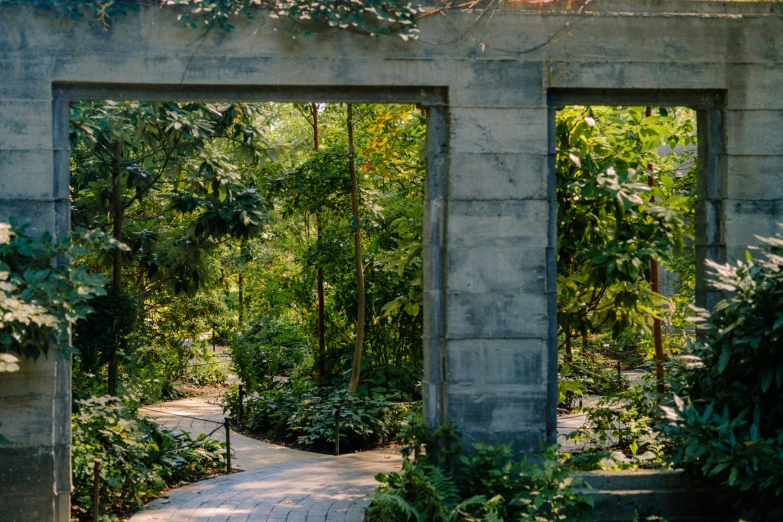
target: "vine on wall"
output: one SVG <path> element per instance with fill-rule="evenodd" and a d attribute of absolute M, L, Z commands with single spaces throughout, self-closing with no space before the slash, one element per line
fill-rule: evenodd
<path fill-rule="evenodd" d="M 142 6 L 154 6 L 164 8 L 177 8 L 182 12 L 178 17 L 184 27 L 207 30 L 218 29 L 229 32 L 234 29 L 234 20 L 243 17 L 252 20 L 260 11 L 267 11 L 269 18 L 292 21 L 295 25 L 292 31 L 293 36 L 308 36 L 317 28 L 332 27 L 372 36 L 395 34 L 406 40 L 418 38 L 417 19 L 426 11 L 421 5 L 393 0 L 0 0 L 0 7 L 32 6 L 36 9 L 54 14 L 57 18 L 69 18 L 76 20 L 87 17 L 95 20 L 108 28 L 115 19 L 138 11 Z"/>

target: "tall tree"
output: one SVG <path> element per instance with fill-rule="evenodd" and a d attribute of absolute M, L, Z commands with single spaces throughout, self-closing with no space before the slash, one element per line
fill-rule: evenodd
<path fill-rule="evenodd" d="M 320 382 L 325 372 L 325 354 L 326 350 L 325 341 L 325 315 L 324 282 L 323 268 L 319 262 L 317 270 L 317 311 L 318 315 L 317 324 L 318 348 L 317 375 L 317 381 Z M 310 103 L 309 106 L 312 116 L 313 138 L 313 148 L 315 152 L 319 152 L 319 127 L 318 118 L 319 108 L 317 103 Z M 317 243 L 317 249 L 321 246 L 323 239 L 322 222 L 322 217 L 321 212 L 315 212 Z"/>
<path fill-rule="evenodd" d="M 266 218 L 266 202 L 241 177 L 229 154 L 227 144 L 235 144 L 245 152 L 244 158 L 264 154 L 253 145 L 258 133 L 252 127 L 253 108 L 243 105 L 219 105 L 189 103 L 88 102 L 72 106 L 71 122 L 73 222 L 85 228 L 111 230 L 114 240 L 130 245 L 129 253 L 117 248 L 109 252 L 113 298 L 123 301 L 122 293 L 145 296 L 164 287 L 174 292 L 194 293 L 202 284 L 205 254 L 230 237 L 247 238 L 259 232 Z M 124 348 L 118 345 L 127 338 L 127 334 L 114 330 L 114 346 L 102 356 L 108 367 L 109 393 L 117 392 L 118 359 Z M 88 341 L 90 330 L 76 328 L 76 341 Z"/>
<path fill-rule="evenodd" d="M 659 295 L 650 284 L 648 269 L 652 261 L 667 261 L 682 248 L 687 228 L 684 216 L 692 209 L 693 199 L 677 194 L 673 187 L 673 171 L 660 175 L 651 188 L 646 175 L 656 163 L 662 172 L 668 171 L 656 151 L 676 130 L 676 121 L 670 115 L 646 116 L 643 108 L 633 107 L 600 109 L 569 107 L 559 111 L 557 123 L 558 152 L 557 156 L 558 252 L 560 274 L 558 278 L 558 303 L 559 325 L 563 332 L 567 351 L 573 334 L 580 334 L 584 340 L 591 333 L 605 328 L 617 335 L 630 331 L 649 331 L 649 319 L 659 317 L 668 300 Z"/>
<path fill-rule="evenodd" d="M 354 234 L 354 254 L 356 273 L 358 303 L 356 335 L 351 377 L 348 388 L 348 393 L 355 393 L 358 387 L 360 376 L 365 316 L 365 296 L 364 273 L 362 260 L 361 227 L 359 214 L 358 187 L 358 182 L 356 174 L 356 168 L 354 134 L 353 105 L 349 103 L 347 107 L 348 160 L 351 182 L 352 222 Z"/>

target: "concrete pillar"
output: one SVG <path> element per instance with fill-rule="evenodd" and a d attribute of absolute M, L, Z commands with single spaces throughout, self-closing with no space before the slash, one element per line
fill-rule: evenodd
<path fill-rule="evenodd" d="M 70 453 L 71 427 L 71 360 L 61 356 L 57 347 L 50 347 L 48 356 L 34 361 L 22 358 L 19 372 L 0 374 L 0 431 L 11 443 L 0 446 L 0 520 L 17 522 L 68 521 L 70 517 L 71 468 Z M 28 224 L 28 233 L 38 235 L 48 231 L 52 236 L 69 229 L 67 127 L 67 106 L 54 105 L 37 90 L 29 87 L 15 92 L 0 92 L 0 222 L 13 217 L 21 224 Z M 53 118 L 59 118 L 64 127 L 60 137 L 54 137 Z"/>
<path fill-rule="evenodd" d="M 463 443 L 468 450 L 473 442 L 494 444 L 512 442 L 516 451 L 523 452 L 538 449 L 547 432 L 551 356 L 548 349 L 552 312 L 547 294 L 547 250 L 549 246 L 550 210 L 547 175 L 548 114 L 543 89 L 543 65 L 539 62 L 524 63 L 484 61 L 471 64 L 472 69 L 450 91 L 450 146 L 445 234 L 445 310 L 441 365 L 440 400 L 443 420 L 457 423 L 463 434 Z M 513 85 L 515 89 L 493 89 L 491 85 Z"/>

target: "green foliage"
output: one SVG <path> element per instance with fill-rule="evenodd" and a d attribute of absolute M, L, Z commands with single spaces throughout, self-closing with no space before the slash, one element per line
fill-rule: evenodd
<path fill-rule="evenodd" d="M 296 369 L 304 364 L 314 340 L 305 330 L 287 322 L 263 319 L 254 322 L 241 336 L 235 336 L 231 342 L 231 357 L 239 378 L 251 390 L 270 386 L 275 376 L 291 377 Z"/>
<path fill-rule="evenodd" d="M 654 384 L 643 386 L 637 385 L 627 390 L 611 394 L 601 399 L 597 406 L 588 410 L 585 425 L 568 435 L 569 442 L 581 444 L 581 453 L 569 460 L 569 465 L 579 470 L 604 469 L 632 469 L 664 466 L 663 452 L 667 441 L 656 428 L 660 413 Z"/>
<path fill-rule="evenodd" d="M 183 373 L 182 380 L 198 386 L 219 385 L 224 383 L 228 376 L 226 363 L 209 351 L 204 351 L 202 358 L 188 365 Z"/>
<path fill-rule="evenodd" d="M 0 223 L 0 318 L 0 351 L 13 353 L 34 359 L 47 354 L 49 346 L 58 344 L 67 348 L 68 330 L 71 325 L 92 311 L 89 305 L 90 297 L 104 295 L 103 285 L 106 281 L 102 276 L 88 274 L 85 266 L 74 266 L 74 250 L 70 236 L 65 233 L 54 241 L 48 233 L 37 239 L 26 234 L 25 227 L 18 227 L 13 223 Z"/>
<path fill-rule="evenodd" d="M 406 414 L 412 407 L 411 403 L 394 402 L 381 393 L 385 388 L 367 395 L 346 393 L 343 386 L 338 389 L 319 389 L 311 387 L 302 382 L 293 381 L 263 392 L 256 397 L 247 401 L 246 412 L 248 412 L 250 429 L 255 432 L 263 433 L 272 438 L 319 451 L 333 451 L 335 440 L 335 416 L 338 405 L 340 409 L 340 442 L 341 452 L 371 448 L 389 441 L 398 433 Z M 232 414 L 236 414 L 236 410 L 232 408 Z"/>
<path fill-rule="evenodd" d="M 649 331 L 650 318 L 661 316 L 669 301 L 651 290 L 647 274 L 650 260 L 668 261 L 681 250 L 688 230 L 685 217 L 693 208 L 692 198 L 678 192 L 675 180 L 683 175 L 673 168 L 685 159 L 670 159 L 666 163 L 658 157 L 656 148 L 669 142 L 683 141 L 687 146 L 692 140 L 675 117 L 666 112 L 646 117 L 642 107 L 598 108 L 568 107 L 558 112 L 556 125 L 558 145 L 557 160 L 558 250 L 559 269 L 558 284 L 559 327 L 568 335 L 574 332 L 584 336 L 602 329 L 609 329 L 615 337 L 626 331 Z M 650 188 L 647 183 L 648 163 L 654 166 L 656 183 Z"/>
<path fill-rule="evenodd" d="M 269 17 L 275 19 L 287 19 L 309 28 L 308 30 L 293 29 L 293 36 L 309 36 L 323 25 L 374 36 L 397 33 L 405 40 L 419 36 L 416 26 L 417 15 L 424 10 L 417 5 L 390 0 L 371 0 L 359 2 L 314 0 L 115 0 L 108 2 L 97 2 L 93 0 L 0 0 L 0 8 L 27 5 L 53 14 L 58 17 L 69 17 L 75 20 L 83 18 L 86 14 L 108 27 L 114 19 L 138 11 L 142 6 L 177 7 L 185 12 L 178 17 L 184 27 L 208 30 L 216 28 L 226 31 L 234 30 L 234 20 L 241 16 L 251 19 L 260 12 L 267 11 Z"/>
<path fill-rule="evenodd" d="M 211 326 L 209 319 L 225 315 L 226 305 L 220 297 L 199 290 L 214 289 L 226 274 L 218 259 L 225 243 L 233 239 L 244 240 L 259 234 L 267 221 L 268 205 L 253 186 L 255 169 L 267 158 L 266 144 L 256 124 L 266 116 L 263 105 L 234 104 L 113 102 L 83 102 L 71 106 L 71 193 L 73 222 L 97 233 L 111 233 L 115 243 L 108 248 L 93 249 L 81 258 L 93 271 L 111 274 L 113 293 L 94 304 L 102 313 L 77 325 L 75 340 L 85 352 L 78 360 L 81 371 L 102 378 L 105 367 L 109 394 L 120 394 L 122 374 L 145 373 L 151 368 L 159 368 L 162 382 L 181 378 L 191 356 L 178 348 L 185 339 L 195 339 Z M 219 375 L 197 375 L 198 380 L 215 380 Z M 179 298 L 186 293 L 191 299 Z"/>
<path fill-rule="evenodd" d="M 698 310 L 697 325 L 700 336 L 690 349 L 698 361 L 687 376 L 686 386 L 681 390 L 686 400 L 678 399 L 675 407 L 666 408 L 670 434 L 674 439 L 674 463 L 691 469 L 719 486 L 742 515 L 752 519 L 773 520 L 783 516 L 783 375 L 783 351 L 780 346 L 783 335 L 783 238 L 778 235 L 774 238 L 761 238 L 765 245 L 756 257 L 747 256 L 746 260 L 724 265 L 708 262 L 714 274 L 713 288 L 725 292 L 726 297 L 710 311 Z"/>
<path fill-rule="evenodd" d="M 245 311 L 247 331 L 233 341 L 235 365 L 250 389 L 266 386 L 273 375 L 309 377 L 322 358 L 325 371 L 319 383 L 336 387 L 344 383 L 355 339 L 357 308 L 352 222 L 350 218 L 350 181 L 345 144 L 345 106 L 333 104 L 318 105 L 319 152 L 312 152 L 311 129 L 296 127 L 304 122 L 312 126 L 312 107 L 306 111 L 298 105 L 274 106 L 285 125 L 277 124 L 271 139 L 291 145 L 276 149 L 276 159 L 263 164 L 258 187 L 273 205 L 268 233 L 245 244 L 248 262 L 244 271 L 244 295 L 253 297 Z M 360 191 L 363 253 L 366 295 L 363 370 L 365 392 L 388 377 L 403 385 L 407 396 L 415 398 L 423 356 L 421 301 L 421 248 L 411 253 L 404 268 L 386 266 L 400 243 L 401 220 L 410 222 L 406 229 L 420 238 L 423 190 L 425 118 L 411 105 L 356 105 L 356 130 L 357 163 L 363 178 Z M 317 352 L 317 313 L 315 292 L 319 270 L 324 279 L 325 354 Z M 390 313 L 383 307 L 400 296 L 409 296 L 404 314 Z M 392 368 L 411 370 L 408 375 L 392 376 Z"/>
<path fill-rule="evenodd" d="M 163 287 L 174 293 L 194 293 L 203 283 L 207 253 L 227 238 L 247 238 L 258 234 L 266 221 L 267 205 L 248 180 L 239 175 L 237 162 L 248 168 L 263 160 L 265 152 L 254 147 L 254 141 L 260 139 L 252 124 L 257 112 L 253 106 L 243 104 L 153 103 L 105 101 L 76 104 L 71 107 L 71 133 L 72 157 L 71 198 L 75 208 L 72 218 L 75 224 L 91 230 L 102 230 L 127 243 L 129 249 L 122 262 L 134 266 L 133 275 L 122 285 L 136 293 L 147 293 Z M 93 263 L 110 267 L 114 249 L 105 252 Z M 120 221 L 119 231 L 114 227 L 115 219 Z"/>
<path fill-rule="evenodd" d="M 510 444 L 498 446 L 475 444 L 472 451 L 464 454 L 458 441 L 459 433 L 451 424 L 443 427 L 433 433 L 414 421 L 403 433 L 401 439 L 406 445 L 404 456 L 414 455 L 413 459 L 404 459 L 402 473 L 379 474 L 376 479 L 383 484 L 376 489 L 373 505 L 368 512 L 368 519 L 383 521 L 452 522 L 458 520 L 478 520 L 491 521 L 528 520 L 545 521 L 590 519 L 593 500 L 577 488 L 586 487 L 584 483 L 569 476 L 569 469 L 559 461 L 555 446 L 547 447 L 529 458 L 515 459 Z M 426 445 L 427 453 L 421 451 L 421 445 Z"/>
<path fill-rule="evenodd" d="M 130 355 L 129 339 L 140 321 L 138 300 L 132 295 L 111 289 L 106 295 L 93 297 L 88 303 L 94 311 L 89 317 L 78 321 L 73 330 L 73 343 L 79 352 L 78 361 L 82 371 L 88 373 L 99 374 L 100 367 L 109 363 L 117 357 L 117 351 L 121 351 L 124 356 Z"/>
<path fill-rule="evenodd" d="M 595 406 L 578 410 L 587 414 L 584 425 L 568 435 L 569 443 L 577 445 L 576 455 L 567 455 L 569 466 L 581 470 L 620 470 L 661 467 L 670 464 L 669 456 L 673 443 L 669 436 L 661 430 L 660 420 L 664 417 L 662 408 L 673 404 L 670 395 L 672 391 L 682 389 L 686 365 L 678 358 L 664 363 L 664 394 L 658 393 L 654 364 L 651 360 L 642 369 L 647 371 L 642 376 L 643 383 L 622 389 L 610 391 L 603 395 Z"/>
<path fill-rule="evenodd" d="M 618 378 L 617 370 L 603 361 L 596 358 L 581 357 L 570 362 L 562 362 L 559 369 L 558 378 L 559 389 L 558 404 L 568 410 L 573 408 L 575 399 L 586 394 L 597 395 L 606 395 L 621 391 L 628 387 L 628 380 L 624 377 Z"/>
<path fill-rule="evenodd" d="M 136 412 L 122 403 L 118 398 L 107 396 L 77 402 L 78 411 L 74 414 L 72 423 L 73 515 L 78 520 L 88 520 L 92 510 L 93 472 L 94 460 L 101 459 L 100 503 L 102 520 L 117 520 L 117 513 L 137 509 L 168 486 L 182 480 L 192 481 L 221 468 L 225 444 L 209 439 L 203 434 L 193 438 L 187 433 L 165 429 L 152 422 L 138 417 Z"/>

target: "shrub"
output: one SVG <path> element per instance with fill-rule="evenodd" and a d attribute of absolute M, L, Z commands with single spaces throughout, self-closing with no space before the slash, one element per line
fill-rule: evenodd
<path fill-rule="evenodd" d="M 203 351 L 203 359 L 199 359 L 195 362 L 188 365 L 182 375 L 182 380 L 198 386 L 217 385 L 223 384 L 226 380 L 228 376 L 227 371 L 227 364 L 213 353 L 208 351 Z"/>
<path fill-rule="evenodd" d="M 159 494 L 165 486 L 183 480 L 193 480 L 221 467 L 225 443 L 207 439 L 204 433 L 193 439 L 187 432 L 169 430 L 147 420 L 139 418 L 134 410 L 126 406 L 116 397 L 106 396 L 77 402 L 78 412 L 73 415 L 72 463 L 74 488 L 72 512 L 75 518 L 85 520 L 92 511 L 92 492 L 94 459 L 101 459 L 100 478 L 100 505 L 102 520 L 116 520 L 116 513 L 139 508 L 149 499 Z"/>
<path fill-rule="evenodd" d="M 81 249 L 73 247 L 70 234 L 63 234 L 54 241 L 49 234 L 45 234 L 39 239 L 27 235 L 24 227 L 17 227 L 13 220 L 11 224 L 0 222 L 0 352 L 10 352 L 30 358 L 36 359 L 42 354 L 46 355 L 48 347 L 69 338 L 69 326 L 93 311 L 87 304 L 91 297 L 106 294 L 102 286 L 106 281 L 103 276 L 88 274 L 84 266 L 76 267 L 73 263 L 74 253 L 81 253 Z M 87 242 L 99 242 L 104 239 L 94 234 L 83 234 L 82 239 Z"/>
<path fill-rule="evenodd" d="M 725 496 L 743 516 L 763 520 L 779 520 L 783 513 L 783 237 L 761 239 L 767 244 L 756 259 L 747 254 L 745 261 L 722 265 L 709 263 L 714 275 L 713 287 L 727 294 L 710 312 L 698 309 L 697 326 L 700 336 L 691 349 L 699 361 L 689 373 L 683 392 L 685 401 L 678 398 L 676 407 L 665 408 L 670 425 L 668 431 L 675 440 L 674 463 L 699 473 L 722 488 Z"/>
<path fill-rule="evenodd" d="M 234 337 L 231 341 L 231 357 L 240 379 L 252 390 L 268 384 L 274 376 L 291 376 L 296 368 L 306 362 L 311 346 L 315 341 L 308 333 L 293 325 L 269 319 L 261 319 L 253 324 L 240 336 Z"/>
<path fill-rule="evenodd" d="M 248 401 L 247 406 L 251 431 L 263 433 L 276 440 L 284 441 L 318 451 L 332 451 L 335 443 L 335 411 L 340 405 L 340 440 L 341 452 L 372 448 L 390 441 L 400 430 L 406 414 L 412 408 L 412 403 L 391 402 L 386 396 L 376 393 L 369 395 L 349 394 L 342 389 L 312 388 L 296 380 L 260 394 L 257 399 Z"/>
<path fill-rule="evenodd" d="M 379 474 L 376 479 L 383 484 L 376 489 L 373 505 L 368 512 L 369 519 L 387 522 L 405 521 L 434 522 L 480 519 L 489 522 L 493 521 L 534 520 L 541 522 L 559 520 L 583 520 L 590 516 L 593 499 L 576 488 L 586 486 L 584 482 L 570 478 L 568 468 L 557 459 L 556 446 L 546 447 L 529 461 L 525 456 L 520 460 L 514 459 L 510 444 L 498 446 L 474 444 L 472 453 L 463 454 L 459 441 L 459 433 L 453 425 L 444 426 L 434 433 L 439 442 L 439 450 L 435 449 L 434 440 L 419 422 L 412 422 L 401 438 L 407 444 L 402 473 Z M 427 453 L 421 451 L 422 444 L 428 447 Z M 406 458 L 413 454 L 413 461 Z"/>

